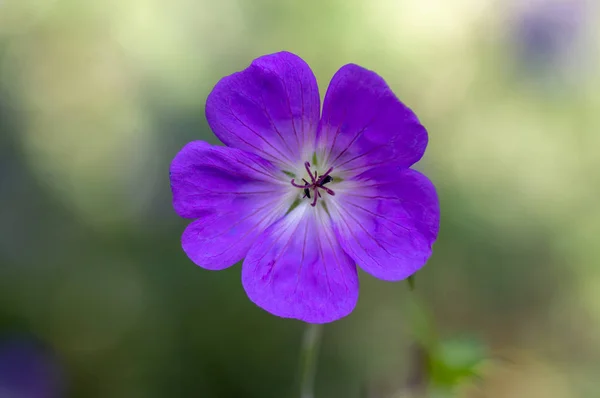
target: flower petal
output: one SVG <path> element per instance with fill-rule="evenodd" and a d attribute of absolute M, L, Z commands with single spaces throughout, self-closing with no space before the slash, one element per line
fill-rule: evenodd
<path fill-rule="evenodd" d="M 333 321 L 348 315 L 356 305 L 359 287 L 356 267 L 352 259 L 345 254 L 337 242 L 325 212 L 306 205 L 301 205 L 265 231 L 250 250 L 243 264 L 242 281 L 249 298 L 260 307 L 280 317 L 298 319 L 311 323 L 324 323 Z"/>
<path fill-rule="evenodd" d="M 380 279 L 393 281 L 405 279 L 423 266 L 431 255 L 433 243 L 437 237 L 439 226 L 439 205 L 434 186 L 427 177 L 414 170 L 408 169 L 400 170 L 396 167 L 384 167 L 370 170 L 354 179 L 339 183 L 336 189 L 336 200 L 331 202 L 330 210 L 336 235 L 345 252 L 352 257 L 363 270 Z"/>
<path fill-rule="evenodd" d="M 275 192 L 282 192 L 289 184 L 288 177 L 267 161 L 251 153 L 236 149 L 212 145 L 202 141 L 195 141 L 186 145 L 176 156 L 171 163 L 170 176 L 174 208 L 181 217 L 190 218 L 195 218 L 218 209 L 228 208 L 233 204 L 253 198 L 263 199 L 274 196 Z"/>
<path fill-rule="evenodd" d="M 281 52 L 257 58 L 246 70 L 235 73 L 220 80 L 208 97 L 206 107 L 206 115 L 209 125 L 220 140 L 228 146 L 242 149 L 255 153 L 279 166 L 295 166 L 301 161 L 302 153 L 309 145 L 313 146 L 320 113 L 320 99 L 316 79 L 310 68 L 300 57 L 288 52 Z"/>
<path fill-rule="evenodd" d="M 318 150 L 327 167 L 333 166 L 337 173 L 343 172 L 347 175 L 356 175 L 369 168 L 392 162 L 405 168 L 409 167 L 421 158 L 425 150 L 428 139 L 426 131 L 412 111 L 400 102 L 383 79 L 375 73 L 354 64 L 350 64 L 342 67 L 332 78 L 324 100 L 323 113 L 318 132 Z"/>
<path fill-rule="evenodd" d="M 243 258 L 262 230 L 284 215 L 293 202 L 287 182 L 278 178 L 278 173 L 286 177 L 271 164 L 258 156 L 238 149 L 214 146 L 198 140 L 185 146 L 172 161 L 170 174 L 174 208 L 180 216 L 190 218 L 201 218 L 188 226 L 182 237 L 183 248 L 192 261 L 207 269 L 221 269 L 232 265 Z"/>
<path fill-rule="evenodd" d="M 182 248 L 189 258 L 196 264 L 206 269 L 213 270 L 220 270 L 230 267 L 243 259 L 262 231 L 277 218 L 269 210 L 268 205 L 263 208 L 252 210 L 247 214 L 243 211 L 220 214 L 212 214 L 191 223 L 185 230 L 182 236 Z"/>

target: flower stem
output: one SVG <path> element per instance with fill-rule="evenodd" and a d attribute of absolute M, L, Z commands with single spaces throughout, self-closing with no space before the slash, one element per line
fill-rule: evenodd
<path fill-rule="evenodd" d="M 301 350 L 300 379 L 300 398 L 314 398 L 314 382 L 316 374 L 316 367 L 323 329 L 323 326 L 319 324 L 308 324 L 305 330 Z"/>

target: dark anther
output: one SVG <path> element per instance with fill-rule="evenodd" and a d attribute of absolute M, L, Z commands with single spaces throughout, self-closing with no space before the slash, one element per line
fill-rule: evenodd
<path fill-rule="evenodd" d="M 321 182 L 319 186 L 321 186 L 321 187 L 328 183 L 332 181 L 333 179 L 330 175 L 326 175 L 324 179 Z"/>

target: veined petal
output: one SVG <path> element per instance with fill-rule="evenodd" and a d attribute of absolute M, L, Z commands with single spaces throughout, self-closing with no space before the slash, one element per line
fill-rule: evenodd
<path fill-rule="evenodd" d="M 336 191 L 336 200 L 331 202 L 330 210 L 336 235 L 345 252 L 352 257 L 363 270 L 380 279 L 394 281 L 405 279 L 423 266 L 431 255 L 432 247 L 439 231 L 439 205 L 434 186 L 427 177 L 416 171 L 409 169 L 399 170 L 395 167 L 383 167 L 370 170 L 353 179 L 340 183 Z"/>
<path fill-rule="evenodd" d="M 195 141 L 186 145 L 176 156 L 171 163 L 170 176 L 174 208 L 181 217 L 188 218 L 197 218 L 209 212 L 226 209 L 252 199 L 264 200 L 274 196 L 278 193 L 284 192 L 289 183 L 287 177 L 269 162 L 251 153 L 236 149 L 212 145 L 202 141 Z"/>
<path fill-rule="evenodd" d="M 209 125 L 222 142 L 229 146 L 255 153 L 281 167 L 298 165 L 307 145 L 313 145 L 320 114 L 320 99 L 316 79 L 310 68 L 300 57 L 288 52 L 281 52 L 257 58 L 248 68 L 220 80 L 208 97 L 206 107 L 206 115 Z"/>
<path fill-rule="evenodd" d="M 208 269 L 222 269 L 232 265 L 243 258 L 262 230 L 279 218 L 283 216 L 292 203 L 293 199 L 283 174 L 267 161 L 253 154 L 237 149 L 215 146 L 197 140 L 185 146 L 173 160 L 170 174 L 174 207 L 180 216 L 190 218 L 201 218 L 188 226 L 182 237 L 182 245 L 185 252 L 196 264 Z"/>
<path fill-rule="evenodd" d="M 231 207 L 228 212 L 210 214 L 191 223 L 185 230 L 181 239 L 183 249 L 189 258 L 196 264 L 206 269 L 213 270 L 219 270 L 227 268 L 242 260 L 245 256 L 262 231 L 285 213 L 285 207 L 273 202 L 254 206 L 249 203 L 244 207 L 237 208 Z"/>
<path fill-rule="evenodd" d="M 420 123 L 415 114 L 397 98 L 383 79 L 375 73 L 354 64 L 349 64 L 342 67 L 332 78 L 324 100 L 322 119 L 319 126 L 317 142 L 319 154 L 325 159 L 324 164 L 333 167 L 338 173 L 342 172 L 347 175 L 356 175 L 370 168 L 392 162 L 399 166 L 407 168 L 419 160 L 425 151 L 428 139 L 426 130 Z"/>
<path fill-rule="evenodd" d="M 242 275 L 243 285 L 249 297 L 255 304 L 273 314 L 286 318 L 295 318 L 311 323 L 327 323 L 348 315 L 356 305 L 359 286 L 356 267 L 353 260 L 341 249 L 331 228 L 330 221 L 324 212 L 302 204 L 266 230 L 251 248 L 243 264 Z"/>

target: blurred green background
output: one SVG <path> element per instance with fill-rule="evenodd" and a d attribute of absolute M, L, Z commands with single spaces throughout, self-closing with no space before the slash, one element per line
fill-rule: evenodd
<path fill-rule="evenodd" d="M 57 397 L 180 397 L 293 397 L 303 323 L 275 318 L 251 304 L 241 286 L 239 265 L 218 273 L 198 269 L 180 249 L 180 235 L 188 221 L 177 218 L 172 208 L 167 167 L 182 145 L 197 138 L 216 143 L 203 115 L 206 96 L 220 77 L 242 69 L 260 55 L 288 49 L 304 58 L 316 72 L 322 95 L 336 69 L 350 61 L 374 70 L 386 79 L 400 99 L 414 109 L 430 133 L 429 149 L 419 165 L 437 185 L 442 209 L 441 231 L 429 264 L 417 275 L 414 293 L 403 283 L 386 283 L 361 274 L 361 298 L 352 316 L 326 326 L 317 379 L 317 398 L 381 398 L 410 396 L 402 391 L 414 370 L 415 302 L 431 314 L 442 342 L 463 339 L 484 345 L 489 355 L 478 367 L 479 379 L 463 382 L 450 396 L 492 398 L 600 397 L 600 97 L 598 3 L 591 0 L 218 0 L 0 0 L 0 346 L 29 341 L 51 358 Z M 13 394 L 18 398 L 50 397 Z"/>

